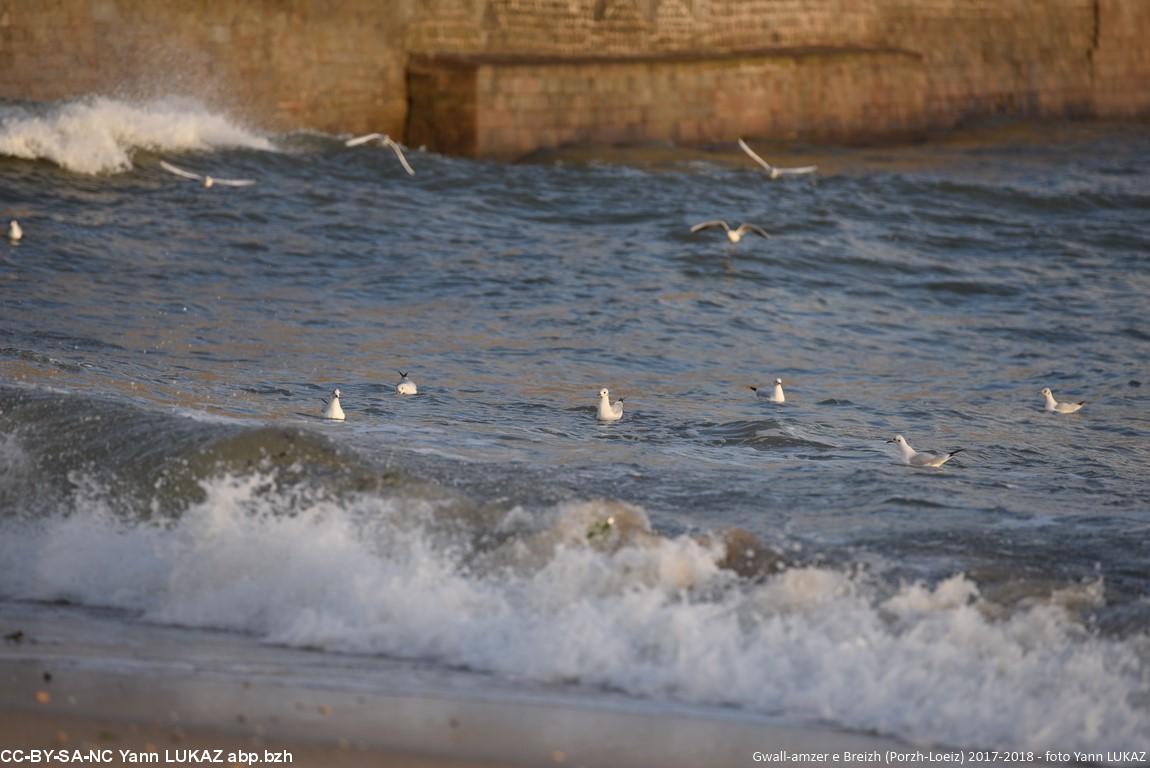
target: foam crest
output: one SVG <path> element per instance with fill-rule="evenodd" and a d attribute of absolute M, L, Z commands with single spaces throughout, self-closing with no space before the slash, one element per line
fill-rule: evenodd
<path fill-rule="evenodd" d="M 266 476 L 216 478 L 205 483 L 206 499 L 175 521 L 130 524 L 83 498 L 74 513 L 43 522 L 0 524 L 0 595 L 132 608 L 151 621 L 239 630 L 285 645 L 426 659 L 549 683 L 577 682 L 645 695 L 817 719 L 928 743 L 988 747 L 1133 749 L 1150 738 L 1145 638 L 1109 639 L 1093 635 L 1055 602 L 1029 606 L 995 619 L 974 583 L 960 574 L 933 586 L 914 584 L 893 588 L 826 567 L 795 567 L 751 583 L 720 567 L 723 546 L 686 537 L 666 538 L 652 532 L 641 510 L 609 500 L 560 505 L 541 521 L 514 510 L 499 527 L 509 537 L 480 556 L 454 539 L 446 543 L 432 534 L 443 511 L 434 502 L 369 494 L 338 501 L 276 487 Z"/>
<path fill-rule="evenodd" d="M 54 106 L 46 114 L 35 114 L 23 109 L 0 112 L 0 155 L 33 160 L 48 160 L 70 171 L 86 174 L 115 173 L 132 169 L 132 154 L 139 149 L 157 152 L 203 151 L 225 148 L 274 149 L 269 140 L 238 125 L 226 117 L 189 100 L 170 98 L 137 103 L 104 97 L 93 97 Z"/>

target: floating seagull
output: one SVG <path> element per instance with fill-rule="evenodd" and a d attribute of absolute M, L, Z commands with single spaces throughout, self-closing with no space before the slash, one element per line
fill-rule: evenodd
<path fill-rule="evenodd" d="M 768 395 L 765 390 L 763 391 L 756 387 L 752 386 L 748 387 L 759 397 L 767 398 L 770 402 L 780 404 L 785 403 L 786 398 L 783 390 L 781 378 L 776 378 L 774 384 L 773 391 Z"/>
<path fill-rule="evenodd" d="M 361 145 L 374 140 L 378 140 L 382 145 L 391 149 L 407 173 L 412 176 L 416 174 L 409 164 L 402 150 L 401 145 L 393 140 L 387 134 L 372 133 L 350 139 L 345 142 L 345 146 L 351 147 Z"/>
<path fill-rule="evenodd" d="M 622 397 L 614 403 L 610 402 L 608 388 L 602 388 L 599 393 L 598 410 L 597 415 L 599 420 L 606 421 L 612 421 L 621 420 L 623 413 Z"/>
<path fill-rule="evenodd" d="M 740 242 L 744 235 L 748 233 L 752 233 L 764 238 L 769 238 L 767 232 L 757 226 L 747 223 L 743 223 L 736 229 L 732 230 L 725 220 L 713 220 L 694 225 L 690 228 L 691 233 L 696 233 L 704 229 L 721 227 L 725 230 L 727 239 L 733 244 Z"/>
<path fill-rule="evenodd" d="M 902 435 L 897 435 L 886 443 L 896 443 L 900 448 L 903 462 L 907 465 L 925 467 L 940 467 L 948 461 L 955 455 L 965 449 L 959 449 L 946 453 L 917 452 L 910 446 Z"/>
<path fill-rule="evenodd" d="M 8 238 L 13 243 L 19 242 L 23 236 L 23 231 L 17 220 L 14 219 L 10 221 L 8 232 Z"/>
<path fill-rule="evenodd" d="M 1080 401 L 1076 403 L 1058 402 L 1053 398 L 1051 388 L 1047 387 L 1042 389 L 1040 393 L 1045 399 L 1045 411 L 1067 414 L 1076 412 L 1083 407 L 1086 401 Z"/>
<path fill-rule="evenodd" d="M 801 175 L 813 173 L 817 171 L 817 166 L 809 166 L 786 168 L 781 168 L 773 166 L 767 162 L 750 148 L 740 137 L 738 143 L 739 147 L 750 157 L 768 172 L 769 178 L 774 179 L 784 175 Z"/>
<path fill-rule="evenodd" d="M 408 378 L 408 373 L 403 371 L 398 371 L 401 376 L 401 380 L 396 386 L 396 393 L 400 395 L 414 395 L 418 394 L 418 390 L 416 384 Z"/>
<path fill-rule="evenodd" d="M 327 406 L 323 413 L 323 418 L 327 419 L 343 421 L 345 419 L 345 415 L 340 403 L 341 391 L 337 387 L 332 393 L 330 400 L 325 399 L 324 402 Z"/>
<path fill-rule="evenodd" d="M 256 181 L 245 179 L 225 179 L 202 175 L 182 169 L 165 161 L 161 160 L 159 166 L 171 173 L 181 177 L 193 180 L 200 181 L 205 188 L 210 188 L 215 185 L 219 185 L 237 187 L 242 187 L 254 185 Z"/>

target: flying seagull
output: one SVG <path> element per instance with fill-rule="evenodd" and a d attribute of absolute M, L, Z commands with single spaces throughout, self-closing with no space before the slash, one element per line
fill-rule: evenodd
<path fill-rule="evenodd" d="M 254 185 L 256 181 L 245 179 L 228 179 L 216 178 L 209 175 L 202 175 L 180 168 L 165 161 L 161 160 L 160 165 L 163 169 L 175 175 L 185 178 L 198 181 L 206 188 L 210 188 L 215 185 L 229 186 L 234 187 L 244 187 Z"/>
<path fill-rule="evenodd" d="M 750 148 L 743 139 L 739 138 L 738 143 L 739 147 L 752 159 L 766 170 L 772 180 L 784 175 L 801 175 L 813 173 L 817 171 L 817 166 L 808 166 L 788 168 L 781 168 L 771 165 Z"/>
<path fill-rule="evenodd" d="M 721 227 L 725 230 L 726 236 L 730 243 L 738 243 L 746 233 L 752 233 L 764 238 L 769 238 L 767 232 L 757 226 L 747 223 L 743 223 L 736 229 L 732 230 L 725 220 L 713 220 L 700 223 L 691 227 L 691 233 L 696 233 L 702 230 L 710 228 Z"/>
<path fill-rule="evenodd" d="M 358 146 L 376 140 L 393 151 L 408 175 L 414 176 L 416 174 L 408 162 L 402 150 L 401 145 L 393 140 L 387 134 L 371 133 L 350 139 L 345 142 L 345 146 L 351 147 Z"/>

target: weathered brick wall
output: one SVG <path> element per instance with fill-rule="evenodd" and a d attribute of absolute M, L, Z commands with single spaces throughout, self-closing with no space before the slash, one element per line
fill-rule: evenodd
<path fill-rule="evenodd" d="M 382 130 L 397 136 L 437 121 L 408 110 L 409 97 L 423 105 L 428 91 L 409 94 L 408 87 L 443 79 L 440 104 L 426 106 L 437 115 L 448 115 L 478 148 L 510 109 L 524 109 L 516 131 L 538 124 L 540 134 L 598 141 L 618 136 L 718 139 L 709 130 L 729 131 L 732 115 L 769 133 L 818 137 L 911 128 L 945 128 L 967 117 L 993 113 L 1124 116 L 1150 114 L 1150 0 L 0 0 L 0 97 L 52 100 L 90 93 L 193 95 L 273 129 L 308 127 L 332 131 Z M 408 72 L 412 56 L 444 56 L 493 56 L 482 97 L 454 90 L 480 77 Z M 497 57 L 577 59 L 584 72 L 549 69 L 553 92 L 533 101 L 510 89 L 522 88 L 525 63 L 497 63 Z M 625 90 L 612 77 L 658 97 L 674 93 L 677 110 L 652 102 L 634 116 L 618 117 L 612 105 Z M 843 48 L 871 53 L 846 63 L 829 50 L 822 62 L 788 60 L 786 50 Z M 733 103 L 704 98 L 712 90 L 741 88 L 754 98 Z M 595 118 L 551 115 L 566 98 L 584 106 Z M 922 67 L 912 77 L 895 50 L 919 59 Z M 598 65 L 591 57 L 634 57 L 632 64 Z M 747 53 L 745 71 L 722 61 L 731 53 Z M 473 105 L 474 115 L 449 104 L 452 100 Z"/>
<path fill-rule="evenodd" d="M 0 0 L 0 97 L 52 100 L 93 93 L 141 97 L 173 94 L 192 95 L 275 128 L 313 127 L 358 130 L 386 125 L 398 133 L 405 119 L 403 9 L 411 3 L 362 0 L 73 0 Z"/>
<path fill-rule="evenodd" d="M 923 99 L 925 76 L 922 58 L 905 52 L 858 49 L 783 49 L 751 55 L 594 59 L 548 58 L 525 62 L 484 57 L 415 60 L 410 85 L 413 118 L 408 136 L 411 143 L 486 157 L 515 158 L 539 148 L 576 143 L 624 143 L 665 140 L 685 144 L 733 140 L 740 135 L 778 138 L 837 139 L 920 134 L 925 128 Z M 448 77 L 453 79 L 449 98 L 443 98 Z M 462 138 L 457 129 L 465 123 L 470 133 Z M 416 115 L 435 115 L 429 120 L 415 119 Z M 473 117 L 460 120 L 458 112 Z"/>
<path fill-rule="evenodd" d="M 928 122 L 933 126 L 950 126 L 963 117 L 1000 112 L 1046 116 L 1088 114 L 1092 108 L 1092 75 L 1089 54 L 1094 44 L 1095 0 L 883 0 L 875 5 L 879 30 L 878 43 L 920 52 L 926 60 Z"/>

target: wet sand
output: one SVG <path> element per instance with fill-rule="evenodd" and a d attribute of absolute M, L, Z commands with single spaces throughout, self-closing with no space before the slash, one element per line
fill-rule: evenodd
<path fill-rule="evenodd" d="M 915 749 L 892 740 L 816 727 L 782 725 L 721 710 L 664 709 L 662 705 L 607 694 L 563 696 L 528 688 L 525 692 L 467 672 L 445 673 L 374 658 L 325 654 L 267 646 L 242 635 L 125 623 L 122 616 L 69 607 L 0 603 L 0 630 L 24 634 L 0 645 L 0 748 L 109 750 L 114 764 L 123 763 L 119 750 L 155 753 L 160 763 L 193 765 L 191 750 L 222 750 L 218 757 L 264 761 L 268 754 L 290 752 L 294 765 L 446 767 L 451 766 L 728 766 L 755 765 L 754 752 L 833 753 Z"/>

